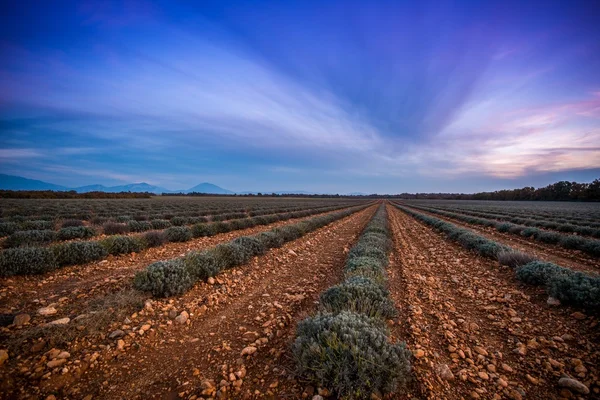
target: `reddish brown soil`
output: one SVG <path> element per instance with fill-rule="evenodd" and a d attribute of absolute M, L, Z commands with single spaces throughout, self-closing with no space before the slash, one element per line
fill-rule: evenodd
<path fill-rule="evenodd" d="M 600 273 L 600 259 L 591 257 L 580 251 L 565 249 L 557 245 L 548 244 L 537 242 L 533 240 L 509 233 L 503 233 L 499 232 L 494 228 L 471 224 L 448 217 L 424 211 L 416 208 L 415 211 L 450 222 L 454 224 L 474 231 L 477 233 L 490 239 L 509 246 L 513 248 L 533 255 L 542 260 L 552 262 L 558 265 L 580 271 Z"/>
<path fill-rule="evenodd" d="M 214 395 L 217 390 L 225 397 L 257 397 L 270 394 L 274 398 L 299 398 L 304 387 L 294 382 L 289 357 L 289 346 L 294 337 L 296 323 L 314 310 L 319 293 L 340 279 L 346 253 L 377 208 L 372 206 L 254 259 L 249 264 L 221 273 L 213 283 L 200 283 L 184 295 L 176 298 L 154 300 L 142 310 L 129 317 L 130 321 L 116 320 L 105 332 L 121 329 L 125 332 L 122 349 L 118 349 L 118 339 L 98 338 L 79 340 L 64 349 L 70 353 L 67 364 L 53 369 L 46 366 L 48 360 L 41 354 L 23 356 L 19 361 L 13 354 L 3 368 L 3 397 L 8 398 L 41 398 L 52 393 L 58 397 L 79 398 L 191 398 L 202 395 Z M 170 310 L 178 314 L 185 310 L 191 316 L 183 325 L 168 315 Z M 246 346 L 256 347 L 253 355 L 240 355 Z M 104 275 L 113 280 L 117 268 L 112 268 Z"/>
<path fill-rule="evenodd" d="M 574 394 L 558 387 L 558 381 L 562 374 L 566 374 L 586 384 L 593 392 L 584 398 L 599 398 L 600 336 L 597 317 L 588 316 L 569 307 L 549 307 L 539 289 L 519 284 L 511 270 L 465 250 L 425 225 L 393 207 L 388 205 L 398 261 L 391 266 L 398 269 L 390 272 L 392 297 L 402 313 L 408 308 L 408 317 L 402 322 L 410 328 L 406 338 L 410 347 L 417 356 L 414 364 L 415 386 L 400 394 L 415 398 L 446 399 L 474 398 L 479 399 L 540 399 L 575 398 Z M 445 364 L 452 371 L 453 379 L 442 378 L 440 371 Z"/>

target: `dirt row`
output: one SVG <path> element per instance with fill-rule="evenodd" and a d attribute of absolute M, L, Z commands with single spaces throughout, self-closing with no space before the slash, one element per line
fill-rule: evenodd
<path fill-rule="evenodd" d="M 423 224 L 392 206 L 388 206 L 395 243 L 394 262 L 390 267 L 390 289 L 395 302 L 408 327 L 405 338 L 415 355 L 414 369 L 415 383 L 401 397 L 440 399 L 544 399 L 575 398 L 582 395 L 559 386 L 559 380 L 564 374 L 585 384 L 592 392 L 583 398 L 599 398 L 600 336 L 597 317 L 589 316 L 568 307 L 554 307 L 547 305 L 542 291 L 515 281 L 513 271 L 492 260 L 485 259 L 465 250 Z"/>
<path fill-rule="evenodd" d="M 219 243 L 229 241 L 241 236 L 252 235 L 278 227 L 292 224 L 329 213 L 324 213 L 307 217 L 277 222 L 272 224 L 228 232 L 210 237 L 203 237 L 180 243 L 171 242 L 159 247 L 146 249 L 141 252 L 108 257 L 107 259 L 86 264 L 64 267 L 43 275 L 19 276 L 0 279 L 0 314 L 7 315 L 7 323 L 12 322 L 12 316 L 19 313 L 29 313 L 33 318 L 31 324 L 42 324 L 48 322 L 48 318 L 36 317 L 36 311 L 43 307 L 54 307 L 60 311 L 51 318 L 75 316 L 85 311 L 91 302 L 98 301 L 97 297 L 115 292 L 129 286 L 135 273 L 153 262 L 178 257 L 192 250 L 199 250 L 212 247 Z"/>
<path fill-rule="evenodd" d="M 448 217 L 432 213 L 418 209 L 414 209 L 414 211 L 434 217 L 473 231 L 483 236 L 495 241 L 509 246 L 517 250 L 529 253 L 542 260 L 552 262 L 558 265 L 570 268 L 574 270 L 589 272 L 600 273 L 600 259 L 591 257 L 577 250 L 573 250 L 565 249 L 556 245 L 542 243 L 523 237 L 509 233 L 502 233 L 491 227 L 484 227 L 479 225 L 471 224 Z"/>
<path fill-rule="evenodd" d="M 196 398 L 193 396 L 256 397 L 299 398 L 303 391 L 314 392 L 319 388 L 307 388 L 293 380 L 288 348 L 294 334 L 296 322 L 313 311 L 319 294 L 340 279 L 346 253 L 376 210 L 376 205 L 365 209 L 256 258 L 248 264 L 225 272 L 206 283 L 200 283 L 183 296 L 169 299 L 146 301 L 142 310 L 126 316 L 115 314 L 107 330 L 111 335 L 92 338 L 79 338 L 52 352 L 34 352 L 37 341 L 32 346 L 32 356 L 12 356 L 2 371 L 2 393 L 5 398 L 40 398 L 51 394 L 68 398 Z M 112 279 L 119 269 L 115 267 L 105 274 Z"/>

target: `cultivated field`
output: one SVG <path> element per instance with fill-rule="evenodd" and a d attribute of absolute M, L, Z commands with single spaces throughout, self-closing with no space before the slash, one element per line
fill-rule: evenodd
<path fill-rule="evenodd" d="M 0 394 L 5 399 L 289 398 L 518 399 L 600 398 L 600 204 L 570 203 L 415 200 L 399 201 L 337 199 L 194 197 L 158 197 L 149 199 L 71 200 L 1 200 L 0 242 Z"/>

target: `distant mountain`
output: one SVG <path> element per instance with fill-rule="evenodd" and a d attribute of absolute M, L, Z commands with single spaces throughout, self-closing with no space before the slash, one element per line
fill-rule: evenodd
<path fill-rule="evenodd" d="M 184 191 L 186 193 L 191 193 L 196 192 L 196 193 L 219 194 L 236 194 L 229 190 L 220 187 L 210 183 L 202 183 Z"/>
<path fill-rule="evenodd" d="M 9 190 L 37 190 L 41 191 L 46 190 L 65 191 L 70 189 L 66 187 L 45 182 L 39 180 L 35 180 L 12 175 L 0 174 L 0 189 Z"/>
<path fill-rule="evenodd" d="M 9 190 L 46 190 L 65 191 L 74 190 L 79 193 L 98 191 L 110 193 L 129 192 L 147 192 L 156 194 L 167 193 L 189 193 L 193 192 L 211 194 L 235 194 L 235 193 L 210 183 L 203 183 L 186 190 L 180 190 L 172 191 L 162 187 L 151 185 L 145 182 L 114 186 L 107 186 L 96 184 L 72 188 L 17 176 L 0 174 L 0 189 Z"/>
<path fill-rule="evenodd" d="M 367 193 L 359 192 L 351 192 L 353 193 L 349 193 L 346 195 L 353 196 L 368 196 L 368 194 Z"/>
<path fill-rule="evenodd" d="M 166 193 L 170 192 L 169 190 L 164 188 L 152 185 L 143 182 L 141 183 L 136 183 L 124 185 L 115 186 L 107 187 L 103 185 L 91 185 L 80 187 L 74 188 L 77 192 L 82 193 L 94 191 L 100 191 L 109 193 L 130 192 L 146 192 L 159 194 L 162 193 Z"/>

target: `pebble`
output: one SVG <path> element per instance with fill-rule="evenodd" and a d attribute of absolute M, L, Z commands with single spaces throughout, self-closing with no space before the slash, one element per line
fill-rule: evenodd
<path fill-rule="evenodd" d="M 476 346 L 473 348 L 475 352 L 484 356 L 488 356 L 488 352 L 482 347 L 478 346 Z"/>
<path fill-rule="evenodd" d="M 589 390 L 588 387 L 579 381 L 571 378 L 566 377 L 562 377 L 558 382 L 559 386 L 563 387 L 578 393 L 583 394 L 589 394 Z"/>
<path fill-rule="evenodd" d="M 61 351 L 56 358 L 59 359 L 66 359 L 70 357 L 70 353 L 66 351 Z"/>
<path fill-rule="evenodd" d="M 561 304 L 560 300 L 559 300 L 555 298 L 550 296 L 547 300 L 547 304 L 551 306 L 559 306 Z"/>
<path fill-rule="evenodd" d="M 52 307 L 43 307 L 38 310 L 38 314 L 43 316 L 52 315 L 56 314 L 57 312 L 56 308 Z"/>
<path fill-rule="evenodd" d="M 9 356 L 7 351 L 5 350 L 0 350 L 0 365 L 3 365 L 6 360 L 8 360 Z"/>
<path fill-rule="evenodd" d="M 425 353 L 422 349 L 418 349 L 413 353 L 416 359 L 417 358 L 422 358 L 425 354 Z"/>
<path fill-rule="evenodd" d="M 244 355 L 250 355 L 254 354 L 257 350 L 257 348 L 253 346 L 248 346 L 244 348 L 241 353 L 242 357 Z"/>
<path fill-rule="evenodd" d="M 187 311 L 182 311 L 175 319 L 175 321 L 181 324 L 185 324 L 189 318 L 189 315 Z"/>
<path fill-rule="evenodd" d="M 18 326 L 16 327 L 21 326 L 27 323 L 31 320 L 31 316 L 29 314 L 23 313 L 24 314 L 19 314 L 14 317 L 13 321 L 13 325 Z"/>
<path fill-rule="evenodd" d="M 53 368 L 58 367 L 66 363 L 68 361 L 65 359 L 57 359 L 50 361 L 47 364 L 48 369 L 49 368 Z"/>
<path fill-rule="evenodd" d="M 124 349 L 125 344 L 124 340 L 120 339 L 117 342 L 117 349 L 122 350 Z"/>
<path fill-rule="evenodd" d="M 586 318 L 586 315 L 578 311 L 571 314 L 572 317 L 578 320 L 582 320 Z"/>
<path fill-rule="evenodd" d="M 212 285 L 215 284 L 215 279 L 213 277 L 209 277 L 207 280 L 208 283 Z"/>
<path fill-rule="evenodd" d="M 482 371 L 480 371 L 479 373 L 478 371 L 478 375 L 481 379 L 485 380 L 489 380 L 489 376 L 486 372 Z"/>
<path fill-rule="evenodd" d="M 65 317 L 65 318 L 58 319 L 48 323 L 48 325 L 65 325 L 69 323 L 70 322 L 70 318 L 69 317 Z"/>
<path fill-rule="evenodd" d="M 440 364 L 437 369 L 438 371 L 439 376 L 443 379 L 449 381 L 453 381 L 455 378 L 452 372 L 448 366 L 449 365 L 444 364 Z"/>
<path fill-rule="evenodd" d="M 125 335 L 125 332 L 121 330 L 114 330 L 109 336 L 110 339 L 114 339 L 119 338 Z"/>

